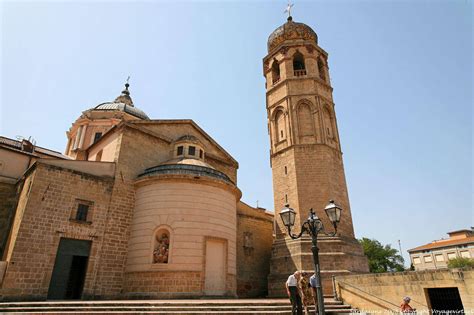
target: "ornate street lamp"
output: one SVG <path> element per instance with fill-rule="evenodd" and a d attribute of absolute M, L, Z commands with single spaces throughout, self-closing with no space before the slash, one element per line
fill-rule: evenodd
<path fill-rule="evenodd" d="M 296 213 L 287 203 L 280 213 L 283 224 L 287 227 L 289 236 L 293 239 L 297 239 L 301 237 L 305 231 L 312 237 L 312 249 L 314 268 L 316 276 L 316 287 L 319 315 L 325 315 L 323 294 L 322 290 L 319 260 L 319 250 L 317 246 L 317 234 L 322 233 L 328 236 L 335 236 L 337 232 L 337 225 L 339 224 L 342 210 L 333 200 L 330 200 L 328 205 L 324 209 L 328 217 L 334 228 L 334 232 L 328 233 L 325 230 L 322 222 L 314 212 L 311 207 L 308 219 L 302 224 L 300 233 L 297 235 L 292 234 L 291 230 L 295 222 Z"/>

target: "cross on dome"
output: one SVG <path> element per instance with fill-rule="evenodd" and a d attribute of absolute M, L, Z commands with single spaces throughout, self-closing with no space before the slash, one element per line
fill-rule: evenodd
<path fill-rule="evenodd" d="M 129 106 L 133 106 L 133 102 L 130 96 L 130 93 L 128 89 L 130 85 L 129 82 L 130 76 L 128 76 L 128 77 L 125 84 L 125 88 L 122 92 L 121 95 L 116 98 L 114 102 L 119 103 L 123 103 Z"/>
<path fill-rule="evenodd" d="M 291 14 L 291 8 L 295 5 L 293 4 L 289 1 L 287 6 L 284 12 L 284 13 L 288 13 L 288 20 L 291 20 L 292 19 Z"/>

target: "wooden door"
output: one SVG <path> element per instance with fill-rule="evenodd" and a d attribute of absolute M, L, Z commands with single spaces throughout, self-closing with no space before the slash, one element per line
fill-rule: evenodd
<path fill-rule="evenodd" d="M 204 290 L 206 295 L 218 296 L 225 295 L 226 291 L 226 244 L 224 241 L 212 240 L 207 240 L 206 243 L 205 276 L 205 288 Z"/>

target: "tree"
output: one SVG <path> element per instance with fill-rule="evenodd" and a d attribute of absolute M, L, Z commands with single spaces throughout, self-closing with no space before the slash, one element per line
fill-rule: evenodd
<path fill-rule="evenodd" d="M 402 256 L 397 252 L 399 251 L 391 247 L 391 245 L 383 245 L 378 241 L 374 239 L 363 238 L 359 240 L 359 241 L 363 248 L 364 252 L 368 259 L 370 272 L 375 273 L 389 272 L 398 271 L 404 271 L 405 269 L 403 263 L 404 261 Z"/>
<path fill-rule="evenodd" d="M 474 267 L 474 259 L 467 258 L 463 257 L 455 257 L 457 258 L 450 259 L 448 262 L 448 268 L 459 268 L 470 267 Z"/>

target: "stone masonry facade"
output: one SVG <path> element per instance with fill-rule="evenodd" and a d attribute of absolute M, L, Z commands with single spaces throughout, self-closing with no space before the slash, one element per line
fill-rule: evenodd
<path fill-rule="evenodd" d="M 10 159 L 17 167 L 14 178 L 8 184 L 0 183 L 0 234 L 3 238 L 0 271 L 4 276 L 0 284 L 0 299 L 5 300 L 166 298 L 285 296 L 284 284 L 288 276 L 296 270 L 311 271 L 313 267 L 309 237 L 290 240 L 278 214 L 287 203 L 297 210 L 295 233 L 312 207 L 330 232 L 333 228 L 322 209 L 332 198 L 344 209 L 336 237 L 319 237 L 324 293 L 332 293 L 331 276 L 368 271 L 367 260 L 355 238 L 328 67 L 328 55 L 317 43 L 317 34 L 305 24 L 293 22 L 291 18 L 269 36 L 268 54 L 263 61 L 266 84 L 266 105 L 271 149 L 270 156 L 273 179 L 275 215 L 261 208 L 254 208 L 240 201 L 242 194 L 237 184 L 238 162 L 191 119 L 153 120 L 134 105 L 127 82 L 121 95 L 112 102 L 102 103 L 83 112 L 66 134 L 68 138 L 65 155 L 50 150 L 48 161 L 40 156 L 21 167 L 17 158 Z M 7 154 L 0 146 L 0 157 Z"/>
<path fill-rule="evenodd" d="M 19 180 L 19 195 L 14 186 L 2 187 L 2 194 L 10 196 L 9 203 L 2 203 L 2 208 L 16 206 L 15 216 L 9 230 L 4 258 L 6 269 L 0 291 L 2 300 L 45 300 L 50 293 L 61 240 L 85 240 L 91 244 L 81 297 L 85 299 L 167 298 L 198 297 L 216 292 L 207 282 L 206 246 L 208 240 L 222 241 L 225 246 L 223 279 L 225 286 L 219 295 L 231 297 L 262 296 L 266 294 L 266 279 L 272 236 L 272 215 L 259 208 L 253 208 L 240 203 L 241 194 L 235 184 L 237 163 L 229 158 L 192 121 L 165 121 L 141 123 L 137 121 L 118 124 L 112 131 L 114 141 L 102 140 L 109 153 L 110 161 L 82 161 L 72 160 L 48 162 L 38 159 Z M 168 159 L 173 153 L 173 140 L 183 135 L 200 141 L 205 149 L 212 169 L 221 170 L 225 181 L 183 173 L 149 174 L 145 177 L 140 177 L 143 172 Z M 171 254 L 169 264 L 151 265 L 152 250 L 146 242 L 154 240 L 154 231 L 162 225 L 171 230 Z M 244 244 L 243 235 L 254 228 L 252 248 L 263 254 L 251 253 L 252 261 L 242 251 L 248 249 L 248 241 Z M 90 206 L 86 221 L 77 221 L 78 203 L 86 203 Z M 158 210 L 156 219 L 144 221 L 142 215 L 148 213 L 135 210 L 150 203 L 145 209 Z M 153 190 L 137 199 L 137 191 L 145 184 Z M 154 201 L 150 198 L 161 192 L 165 198 Z M 150 226 L 149 230 L 143 229 L 143 222 Z M 166 194 L 175 196 L 166 202 Z M 186 198 L 195 198 L 193 202 L 186 202 Z"/>
<path fill-rule="evenodd" d="M 106 230 L 108 209 L 113 183 L 110 179 L 99 178 L 85 174 L 38 163 L 35 168 L 31 169 L 25 181 L 25 185 L 19 200 L 19 204 L 10 239 L 11 246 L 6 254 L 8 265 L 6 274 L 3 280 L 1 292 L 4 299 L 43 299 L 47 296 L 52 269 L 58 245 L 61 238 L 68 238 L 92 241 L 91 253 L 84 288 L 84 296 L 93 296 L 94 292 L 109 290 L 106 283 L 98 281 L 94 275 L 99 272 L 100 258 L 115 254 L 104 252 L 104 231 Z M 90 223 L 79 223 L 74 221 L 72 216 L 77 197 L 93 201 L 93 213 Z"/>
<path fill-rule="evenodd" d="M 343 210 L 336 236 L 331 238 L 323 235 L 319 238 L 320 260 L 324 293 L 332 293 L 331 277 L 335 275 L 368 271 L 368 265 L 362 249 L 355 238 L 342 158 L 341 148 L 329 75 L 328 54 L 318 46 L 316 33 L 307 25 L 295 22 L 290 17 L 286 23 L 275 30 L 270 36 L 268 42 L 268 54 L 263 60 L 264 75 L 266 80 L 266 103 L 271 150 L 270 155 L 273 179 L 276 237 L 273 245 L 269 280 L 269 296 L 285 296 L 284 282 L 288 276 L 296 270 L 314 271 L 310 239 L 303 237 L 297 240 L 290 239 L 278 213 L 287 204 L 297 212 L 293 233 L 297 234 L 302 224 L 308 216 L 309 210 L 313 209 L 329 233 L 334 230 L 323 209 L 330 200 L 334 200 Z"/>
<path fill-rule="evenodd" d="M 474 310 L 474 268 L 465 268 L 463 269 L 447 269 L 374 274 L 356 275 L 337 276 L 335 280 L 338 298 L 344 302 L 357 308 L 363 312 L 366 311 L 370 313 L 398 313 L 401 301 L 404 296 L 409 296 L 411 299 L 410 305 L 416 309 L 418 313 L 432 313 L 430 297 L 427 291 L 428 289 L 447 288 L 456 288 L 459 293 L 465 313 L 472 313 Z"/>
<path fill-rule="evenodd" d="M 261 208 L 254 208 L 240 201 L 237 208 L 237 261 L 239 262 L 237 266 L 237 292 L 238 296 L 247 297 L 264 297 L 268 295 L 267 279 L 270 269 L 271 248 L 273 240 L 273 214 L 268 212 Z"/>

